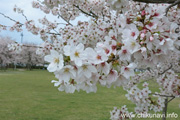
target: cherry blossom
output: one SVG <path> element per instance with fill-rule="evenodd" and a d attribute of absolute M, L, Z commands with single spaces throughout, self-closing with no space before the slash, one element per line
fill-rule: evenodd
<path fill-rule="evenodd" d="M 64 62 L 62 54 L 60 54 L 56 51 L 54 50 L 49 51 L 52 53 L 49 55 L 47 55 L 44 57 L 45 61 L 50 62 L 50 63 L 47 69 L 48 69 L 49 72 L 54 72 L 58 70 L 61 70 L 63 68 L 64 64 Z"/>
<path fill-rule="evenodd" d="M 96 73 L 97 71 L 95 67 L 96 66 L 93 66 L 89 64 L 83 64 L 82 66 L 78 68 L 78 73 L 80 76 L 84 76 L 89 79 L 92 75 L 92 73 Z"/>
<path fill-rule="evenodd" d="M 130 61 L 131 59 L 131 55 L 130 51 L 127 47 L 123 46 L 119 52 L 117 53 L 119 53 L 119 57 L 121 61 L 126 61 L 124 60 Z"/>
<path fill-rule="evenodd" d="M 121 69 L 121 74 L 123 74 L 125 78 L 129 78 L 129 77 L 134 75 L 134 69 L 136 68 L 136 64 L 134 63 L 132 63 L 127 66 L 123 66 Z"/>
<path fill-rule="evenodd" d="M 79 44 L 76 46 L 68 46 L 64 47 L 65 54 L 66 56 L 70 56 L 71 60 L 74 61 L 77 66 L 82 66 L 83 62 L 83 60 L 84 60 L 86 56 L 84 52 L 84 45 L 80 43 L 81 44 Z"/>
<path fill-rule="evenodd" d="M 69 80 L 75 78 L 76 76 L 76 72 L 72 66 L 68 65 L 64 66 L 60 71 L 58 71 L 55 73 L 56 77 L 57 78 L 62 81 L 63 80 L 65 82 L 69 82 Z"/>

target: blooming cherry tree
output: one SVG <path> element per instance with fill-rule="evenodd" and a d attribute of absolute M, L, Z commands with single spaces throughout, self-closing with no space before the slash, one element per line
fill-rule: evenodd
<path fill-rule="evenodd" d="M 0 36 L 0 68 L 5 68 L 11 63 L 16 63 L 17 61 L 16 53 L 13 51 L 9 51 L 8 46 L 8 44 L 14 43 L 14 41 L 9 37 L 4 37 Z"/>
<path fill-rule="evenodd" d="M 167 103 L 180 96 L 180 78 L 176 73 L 180 68 L 180 58 L 179 45 L 180 47 L 179 33 L 180 15 L 178 7 L 173 5 L 179 4 L 179 0 L 175 1 L 171 0 L 165 2 L 169 3 L 173 3 L 170 7 L 166 4 L 148 4 L 150 0 L 142 0 L 143 3 L 139 0 L 130 1 L 126 0 L 44 0 L 43 2 L 37 1 L 33 1 L 33 7 L 41 10 L 47 14 L 51 13 L 55 16 L 60 17 L 67 23 L 63 28 L 59 28 L 57 22 L 52 22 L 45 18 L 39 20 L 43 27 L 37 27 L 33 20 L 27 20 L 25 24 L 18 22 L 10 29 L 20 31 L 22 26 L 25 25 L 28 31 L 32 32 L 34 35 L 39 34 L 44 41 L 44 43 L 38 48 L 37 53 L 45 56 L 45 61 L 49 62 L 48 71 L 54 73 L 57 79 L 52 81 L 59 90 L 69 93 L 73 93 L 76 91 L 83 90 L 88 93 L 97 91 L 97 84 L 108 87 L 122 87 L 127 93 L 126 97 L 136 105 L 134 112 L 137 113 L 148 113 L 151 109 L 155 112 L 163 111 L 165 114 L 167 109 Z M 117 120 L 126 119 L 120 115 L 124 113 L 129 114 L 125 105 L 120 109 L 115 108 L 111 113 L 111 120 Z M 159 86 L 160 92 L 153 93 L 146 83 L 152 80 L 155 80 Z M 75 25 L 71 24 L 71 21 L 75 19 L 82 14 L 90 18 L 89 20 L 84 22 L 80 21 Z M 135 68 L 142 68 L 146 71 L 138 74 L 134 73 Z M 24 13 L 17 6 L 15 10 L 22 14 Z M 143 82 L 143 87 L 141 90 L 137 85 Z M 162 0 L 157 1 L 153 0 L 152 3 L 163 3 Z M 13 43 L 10 48 L 18 49 Z M 51 39 L 51 43 L 47 41 Z M 157 100 L 153 98 L 157 96 Z"/>

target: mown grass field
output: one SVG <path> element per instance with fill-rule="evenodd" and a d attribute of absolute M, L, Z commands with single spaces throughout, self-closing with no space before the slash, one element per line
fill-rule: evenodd
<path fill-rule="evenodd" d="M 82 91 L 80 92 L 76 92 L 73 94 L 68 94 L 63 92 L 59 92 L 51 83 L 51 80 L 54 79 L 54 74 L 50 73 L 45 70 L 39 70 L 27 71 L 17 70 L 15 71 L 11 70 L 5 71 L 7 72 L 0 71 L 0 120 L 109 120 L 110 116 L 110 112 L 115 105 L 119 107 L 126 104 L 129 110 L 133 111 L 135 105 L 134 105 L 123 96 L 127 93 L 121 89 L 123 88 L 115 88 L 117 89 L 111 88 L 110 89 L 103 87 L 99 86 L 97 93 L 90 93 L 88 94 Z M 180 99 L 174 99 L 168 106 L 168 114 L 173 112 L 178 113 L 179 117 L 177 120 L 180 120 L 180 108 L 179 110 Z M 156 83 L 150 85 L 156 89 Z M 174 120 L 170 118 L 169 120 Z"/>

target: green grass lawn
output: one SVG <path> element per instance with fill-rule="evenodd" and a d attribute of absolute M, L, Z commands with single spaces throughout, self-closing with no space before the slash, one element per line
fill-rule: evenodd
<path fill-rule="evenodd" d="M 126 104 L 130 111 L 133 111 L 135 105 L 134 105 L 123 96 L 127 93 L 121 89 L 123 88 L 118 88 L 114 89 L 114 88 L 109 89 L 104 87 L 99 86 L 97 93 L 90 93 L 88 94 L 82 91 L 80 92 L 76 92 L 73 94 L 68 94 L 63 92 L 59 92 L 53 85 L 51 82 L 52 79 L 54 79 L 54 75 L 44 70 L 23 71 L 17 70 L 15 71 L 11 70 L 5 71 L 7 72 L 0 71 L 0 120 L 109 120 L 110 116 L 110 112 L 113 108 L 115 106 L 119 107 Z M 180 99 L 174 99 L 168 106 L 168 114 L 173 112 L 178 113 L 179 117 L 177 120 L 180 120 L 180 109 L 179 110 Z M 171 118 L 167 120 L 172 120 Z"/>

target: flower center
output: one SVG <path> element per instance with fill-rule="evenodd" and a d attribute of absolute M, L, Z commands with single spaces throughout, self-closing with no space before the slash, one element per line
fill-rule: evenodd
<path fill-rule="evenodd" d="M 114 73 L 114 71 L 110 70 L 110 74 L 113 75 Z"/>
<path fill-rule="evenodd" d="M 54 58 L 54 63 L 59 63 L 59 59 L 58 58 Z"/>
<path fill-rule="evenodd" d="M 154 25 L 151 21 L 148 25 L 150 27 L 152 27 Z"/>
<path fill-rule="evenodd" d="M 64 71 L 65 72 L 69 72 L 69 68 L 65 68 Z"/>
<path fill-rule="evenodd" d="M 127 50 L 123 50 L 122 53 L 125 54 L 127 53 Z"/>
<path fill-rule="evenodd" d="M 114 40 L 117 40 L 115 36 L 110 37 Z"/>
<path fill-rule="evenodd" d="M 83 67 L 83 70 L 87 69 L 87 66 L 85 65 L 81 66 Z"/>
<path fill-rule="evenodd" d="M 106 54 L 108 54 L 110 51 L 107 49 L 105 49 Z"/>
<path fill-rule="evenodd" d="M 136 35 L 135 32 L 132 32 L 131 35 L 133 37 Z"/>
<path fill-rule="evenodd" d="M 111 50 L 115 50 L 116 48 L 116 46 L 114 44 L 111 48 L 113 49 Z"/>
<path fill-rule="evenodd" d="M 135 46 L 135 42 L 131 42 L 131 46 L 135 47 L 133 46 Z"/>
<path fill-rule="evenodd" d="M 100 64 L 102 65 L 101 66 L 105 67 L 103 66 L 105 66 L 105 62 L 104 62 Z"/>
<path fill-rule="evenodd" d="M 77 52 L 74 53 L 75 57 L 79 57 L 79 52 L 75 51 Z"/>
<path fill-rule="evenodd" d="M 124 70 L 127 71 L 130 69 L 127 67 L 125 67 Z"/>
<path fill-rule="evenodd" d="M 101 56 L 99 54 L 97 57 L 98 60 L 101 60 Z"/>

